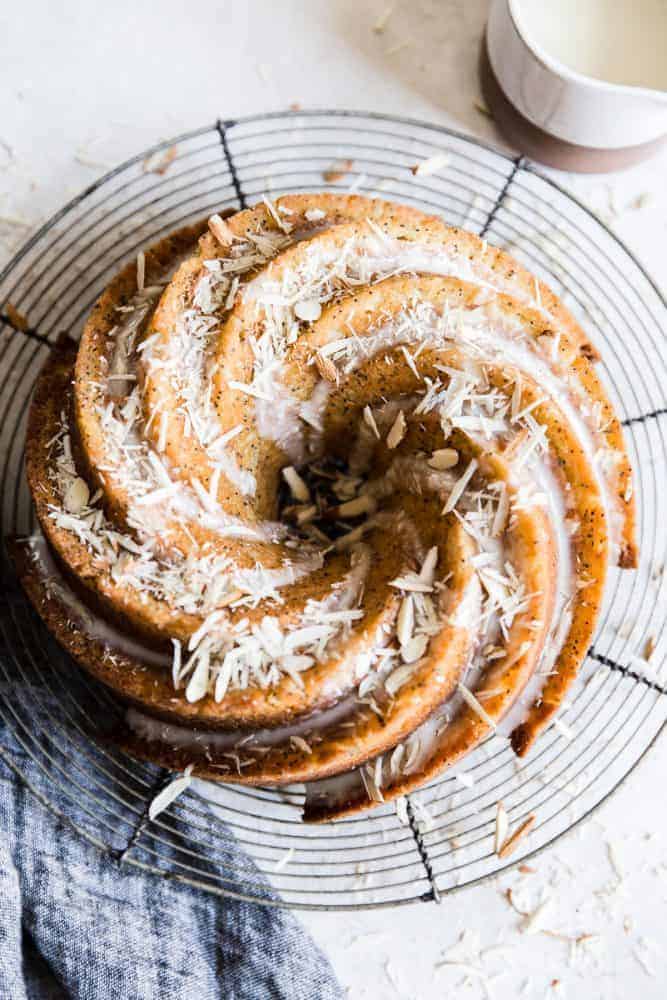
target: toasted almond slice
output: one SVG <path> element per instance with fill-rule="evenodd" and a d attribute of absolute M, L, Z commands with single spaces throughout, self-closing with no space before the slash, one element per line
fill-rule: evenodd
<path fill-rule="evenodd" d="M 89 500 L 90 492 L 88 485 L 82 478 L 78 477 L 71 481 L 63 498 L 63 503 L 67 511 L 74 514 L 78 513 L 85 508 Z"/>
<path fill-rule="evenodd" d="M 305 739 L 301 737 L 294 735 L 290 735 L 290 742 L 295 749 L 297 749 L 306 754 L 312 754 L 312 749 Z"/>
<path fill-rule="evenodd" d="M 386 441 L 387 449 L 394 450 L 403 439 L 405 435 L 407 427 L 403 410 L 399 410 L 395 420 L 387 436 Z"/>
<path fill-rule="evenodd" d="M 208 227 L 212 234 L 222 246 L 227 246 L 231 245 L 234 239 L 234 235 L 231 229 L 222 217 L 217 214 L 213 214 L 208 221 Z"/>
<path fill-rule="evenodd" d="M 443 515 L 452 511 L 456 506 L 478 466 L 478 461 L 472 458 L 460 479 L 456 482 L 442 511 Z"/>
<path fill-rule="evenodd" d="M 423 634 L 419 634 L 412 637 L 406 644 L 401 646 L 401 656 L 405 663 L 410 664 L 414 663 L 424 655 L 428 646 L 429 637 Z"/>
<path fill-rule="evenodd" d="M 418 176 L 428 176 L 437 172 L 448 165 L 451 161 L 451 156 L 447 153 L 442 152 L 434 155 L 427 159 L 415 165 L 410 168 L 413 175 Z"/>
<path fill-rule="evenodd" d="M 496 726 L 495 720 L 489 715 L 470 689 L 458 681 L 457 688 L 463 699 L 468 705 L 485 723 L 495 730 Z"/>
<path fill-rule="evenodd" d="M 438 564 L 439 552 L 437 546 L 433 546 L 428 550 L 419 573 L 419 579 L 430 586 L 433 584 L 435 570 Z"/>
<path fill-rule="evenodd" d="M 296 520 L 299 525 L 307 524 L 316 517 L 318 509 L 316 504 L 312 504 L 300 507 L 295 510 L 295 516 Z"/>
<path fill-rule="evenodd" d="M 145 285 L 145 275 L 146 271 L 145 264 L 145 253 L 141 251 L 137 254 L 136 269 L 136 283 L 138 292 L 143 292 Z"/>
<path fill-rule="evenodd" d="M 366 424 L 371 430 L 377 439 L 380 440 L 381 436 L 372 410 L 370 405 L 366 405 L 363 410 L 363 419 Z"/>
<path fill-rule="evenodd" d="M 319 373 L 323 379 L 337 385 L 339 381 L 339 373 L 334 363 L 323 355 L 318 351 L 315 355 L 315 363 Z"/>
<path fill-rule="evenodd" d="M 443 471 L 453 467 L 459 462 L 459 453 L 455 449 L 449 448 L 445 448 L 434 451 L 428 461 L 429 466 L 439 471 Z"/>
<path fill-rule="evenodd" d="M 509 831 L 509 820 L 508 815 L 503 803 L 499 801 L 496 808 L 495 837 L 494 835 L 494 852 L 498 855 L 507 839 Z"/>
<path fill-rule="evenodd" d="M 308 503 L 311 498 L 308 486 L 293 466 L 283 467 L 282 474 L 294 498 L 301 503 Z"/>
<path fill-rule="evenodd" d="M 414 603 L 411 596 L 407 595 L 402 601 L 398 616 L 396 629 L 398 642 L 402 646 L 408 643 L 413 636 L 414 624 Z"/>
<path fill-rule="evenodd" d="M 505 841 L 497 852 L 499 858 L 503 858 L 507 857 L 514 852 L 519 843 L 530 831 L 533 827 L 536 821 L 536 814 L 530 814 L 512 833 Z"/>
<path fill-rule="evenodd" d="M 374 513 L 377 507 L 377 504 L 373 497 L 367 494 L 363 494 L 340 505 L 337 509 L 337 515 L 342 518 L 349 517 L 355 517 L 369 513 Z"/>
<path fill-rule="evenodd" d="M 348 172 L 352 169 L 353 163 L 352 159 L 346 159 L 333 165 L 322 173 L 323 180 L 328 183 L 334 183 L 344 178 Z"/>

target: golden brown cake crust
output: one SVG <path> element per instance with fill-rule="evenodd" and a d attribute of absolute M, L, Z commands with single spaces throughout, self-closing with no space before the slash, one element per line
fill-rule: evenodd
<path fill-rule="evenodd" d="M 380 494 L 381 513 L 359 537 L 370 554 L 362 591 L 364 617 L 298 678 L 288 673 L 267 686 L 228 687 L 218 699 L 211 690 L 190 700 L 172 677 L 172 642 L 185 652 L 211 625 L 205 613 L 185 609 L 123 580 L 76 532 L 53 516 L 64 502 L 53 469 L 53 441 L 67 424 L 78 475 L 103 494 L 103 513 L 110 523 L 141 542 L 131 515 L 131 497 L 105 464 L 104 390 L 118 317 L 137 294 L 137 265 L 131 264 L 114 279 L 89 316 L 80 347 L 66 341 L 58 343 L 39 378 L 29 417 L 26 447 L 28 481 L 49 553 L 41 563 L 34 543 L 11 544 L 19 575 L 34 607 L 59 642 L 84 669 L 158 726 L 129 725 L 115 734 L 119 743 L 135 756 L 177 769 L 191 763 L 197 776 L 254 785 L 317 781 L 368 766 L 397 747 L 450 702 L 478 651 L 474 615 L 462 612 L 484 596 L 475 572 L 475 546 L 459 512 L 443 508 L 444 495 L 398 484 L 394 496 Z M 426 464 L 442 445 L 443 428 L 435 414 L 412 418 L 407 404 L 440 378 L 478 364 L 463 340 L 452 339 L 436 348 L 424 342 L 413 355 L 398 343 L 345 369 L 327 361 L 327 345 L 351 340 L 361 345 L 384 324 L 400 323 L 407 306 L 426 305 L 441 317 L 459 313 L 523 339 L 539 355 L 549 345 L 549 363 L 585 413 L 596 412 L 602 446 L 614 458 L 613 507 L 620 520 L 618 565 L 635 567 L 637 555 L 632 473 L 620 426 L 592 363 L 597 354 L 576 322 L 552 292 L 502 251 L 413 208 L 354 196 L 295 194 L 232 215 L 216 239 L 202 223 L 171 235 L 145 252 L 140 265 L 146 286 L 174 275 L 138 325 L 138 344 L 154 344 L 158 364 L 137 369 L 149 445 L 187 482 L 199 476 L 201 489 L 230 516 L 260 526 L 278 516 L 281 474 L 288 462 L 282 447 L 255 427 L 256 396 L 241 390 L 250 383 L 267 318 L 251 296 L 235 293 L 218 317 L 206 362 L 223 432 L 241 428 L 228 447 L 239 467 L 257 480 L 256 494 L 247 496 L 213 470 L 206 452 L 182 415 L 159 353 L 188 309 L 207 262 L 232 262 L 234 241 L 294 229 L 301 238 L 281 243 L 276 256 L 242 277 L 239 288 L 267 269 L 277 287 L 290 281 L 308 254 L 337 254 L 372 231 L 382 238 L 436 249 L 482 266 L 498 285 L 490 294 L 484 280 L 399 273 L 331 295 L 281 358 L 283 378 L 301 405 L 329 382 L 319 428 L 324 455 L 347 463 L 353 430 L 366 424 L 366 435 L 378 437 L 367 473 L 381 482 L 395 457 L 384 423 L 380 433 L 372 413 L 398 399 L 408 415 L 399 446 Z M 455 429 L 445 437 L 460 472 L 471 467 L 477 493 L 502 489 L 512 514 L 500 530 L 510 563 L 526 594 L 509 626 L 502 655 L 487 664 L 475 687 L 412 770 L 385 779 L 383 798 L 389 801 L 429 781 L 481 742 L 510 709 L 540 664 L 558 606 L 559 531 L 541 503 L 525 502 L 513 462 L 527 439 L 517 432 L 503 451 L 481 436 Z M 576 588 L 567 608 L 571 619 L 553 668 L 511 738 L 515 753 L 524 755 L 561 706 L 589 646 L 602 598 L 612 531 L 596 467 L 559 404 L 532 376 L 521 379 L 501 358 L 481 364 L 488 391 L 543 429 L 554 481 L 566 497 L 568 517 L 577 523 L 570 542 Z M 442 619 L 398 690 L 386 703 L 359 698 L 356 661 L 379 642 L 393 642 L 407 598 L 395 580 L 421 572 L 404 523 L 419 526 L 422 552 L 437 553 Z M 283 566 L 283 542 L 226 539 L 197 517 L 190 524 L 169 526 L 159 538 L 159 559 L 212 549 L 244 568 Z M 333 541 L 322 564 L 289 582 L 271 613 L 288 633 L 311 602 L 324 600 L 351 565 L 350 549 Z M 341 800 L 309 798 L 305 818 L 316 823 L 370 807 L 368 792 L 355 783 Z M 218 617 L 232 628 L 262 629 L 267 608 L 229 601 Z M 241 754 L 233 740 L 266 728 L 275 732 L 264 747 Z M 198 735 L 191 741 L 153 738 L 161 722 Z M 166 439 L 155 416 L 167 403 L 176 414 Z M 323 714 L 348 700 L 352 706 L 343 721 Z M 96 628 L 95 615 L 112 628 Z"/>

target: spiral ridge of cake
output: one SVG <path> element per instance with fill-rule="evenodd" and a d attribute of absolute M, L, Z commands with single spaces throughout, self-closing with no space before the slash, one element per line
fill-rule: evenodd
<path fill-rule="evenodd" d="M 90 315 L 79 345 L 64 340 L 53 351 L 38 382 L 29 420 L 26 468 L 42 534 L 30 540 L 20 573 L 39 614 L 77 661 L 122 697 L 129 707 L 119 740 L 135 755 L 217 780 L 267 785 L 307 782 L 306 819 L 329 819 L 400 795 L 433 778 L 500 727 L 520 755 L 553 719 L 587 654 L 602 599 L 608 566 L 636 565 L 632 475 L 619 424 L 595 371 L 596 352 L 574 319 L 549 289 L 500 249 L 410 207 L 354 196 L 304 194 L 282 197 L 174 234 L 143 253 L 114 279 Z"/>

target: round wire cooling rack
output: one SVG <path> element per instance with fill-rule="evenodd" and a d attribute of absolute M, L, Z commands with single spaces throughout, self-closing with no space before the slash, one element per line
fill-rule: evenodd
<path fill-rule="evenodd" d="M 483 143 L 440 127 L 384 115 L 324 111 L 277 113 L 218 123 L 153 147 L 103 176 L 57 213 L 29 240 L 0 275 L 0 496 L 3 537 L 26 536 L 35 526 L 22 463 L 25 421 L 33 384 L 52 344 L 63 329 L 77 337 L 89 309 L 114 272 L 142 248 L 181 225 L 217 211 L 253 204 L 264 194 L 327 190 L 354 191 L 411 203 L 506 248 L 552 286 L 580 320 L 602 353 L 601 375 L 624 422 L 635 471 L 641 553 L 638 571 L 612 571 L 600 627 L 568 706 L 526 760 L 518 761 L 501 737 L 491 737 L 456 768 L 409 798 L 405 826 L 389 803 L 367 815 L 313 828 L 299 822 L 304 787 L 276 790 L 194 783 L 167 811 L 150 821 L 147 806 L 168 777 L 164 771 L 134 761 L 104 741 L 106 726 L 121 711 L 110 694 L 81 672 L 55 643 L 21 594 L 10 559 L 3 548 L 1 566 L 5 610 L 0 614 L 0 716 L 15 736 L 16 751 L 0 750 L 3 759 L 59 817 L 124 866 L 136 866 L 222 895 L 302 908 L 358 908 L 430 900 L 499 872 L 505 865 L 493 852 L 496 804 L 502 799 L 514 827 L 534 813 L 536 823 L 511 860 L 513 864 L 551 843 L 596 808 L 634 768 L 667 721 L 667 687 L 661 671 L 665 661 L 663 568 L 667 544 L 667 523 L 657 514 L 665 475 L 665 416 L 667 412 L 666 303 L 636 259 L 598 219 L 524 158 L 511 160 Z M 449 160 L 435 175 L 413 176 L 410 166 L 444 151 Z"/>

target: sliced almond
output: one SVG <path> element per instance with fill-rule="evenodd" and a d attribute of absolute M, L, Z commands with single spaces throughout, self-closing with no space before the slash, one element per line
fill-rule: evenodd
<path fill-rule="evenodd" d="M 235 590 L 223 596 L 217 603 L 216 608 L 221 609 L 229 606 L 243 597 L 243 592 L 240 590 Z"/>
<path fill-rule="evenodd" d="M 445 152 L 436 154 L 425 160 L 415 165 L 410 168 L 413 175 L 418 176 L 429 176 L 449 165 L 451 161 L 451 156 Z"/>
<path fill-rule="evenodd" d="M 76 477 L 67 487 L 63 500 L 64 505 L 66 510 L 70 513 L 76 514 L 81 512 L 87 506 L 90 495 L 90 491 L 86 482 L 82 478 Z"/>
<path fill-rule="evenodd" d="M 177 157 L 178 149 L 177 145 L 171 145 L 162 155 L 154 154 L 145 158 L 141 167 L 145 173 L 152 173 L 160 175 L 164 175 L 173 161 Z"/>
<path fill-rule="evenodd" d="M 433 583 L 435 571 L 438 562 L 439 552 L 437 546 L 432 546 L 427 553 L 419 573 L 419 579 L 430 586 Z"/>
<path fill-rule="evenodd" d="M 305 506 L 299 507 L 295 509 L 295 518 L 298 524 L 301 525 L 306 524 L 313 520 L 316 516 L 318 511 L 317 505 L 312 504 Z"/>
<path fill-rule="evenodd" d="M 320 318 L 322 311 L 321 303 L 316 299 L 307 299 L 296 303 L 294 306 L 294 312 L 297 318 L 305 322 L 313 322 Z"/>
<path fill-rule="evenodd" d="M 294 748 L 308 755 L 312 754 L 312 749 L 305 739 L 299 736 L 292 735 L 290 738 L 290 742 Z"/>
<path fill-rule="evenodd" d="M 319 373 L 324 380 L 338 385 L 339 379 L 339 373 L 334 363 L 323 355 L 318 351 L 315 355 L 315 363 Z"/>
<path fill-rule="evenodd" d="M 377 34 L 382 34 L 385 30 L 394 10 L 394 6 L 388 6 L 385 10 L 377 19 L 373 27 L 373 32 Z"/>
<path fill-rule="evenodd" d="M 337 516 L 342 518 L 359 516 L 369 513 L 374 513 L 377 507 L 377 502 L 369 495 L 365 494 L 348 501 L 340 505 L 337 509 Z"/>
<path fill-rule="evenodd" d="M 499 858 L 503 858 L 507 857 L 514 852 L 519 843 L 532 829 L 536 821 L 536 814 L 530 814 L 513 832 L 505 841 L 497 852 Z"/>
<path fill-rule="evenodd" d="M 407 427 L 403 410 L 400 410 L 397 415 L 393 424 L 386 438 L 386 447 L 391 450 L 395 449 L 405 436 Z"/>
<path fill-rule="evenodd" d="M 506 842 L 509 831 L 509 820 L 507 812 L 502 802 L 498 801 L 496 809 L 495 834 L 494 839 L 494 852 L 498 855 L 504 843 Z"/>
<path fill-rule="evenodd" d="M 459 460 L 459 453 L 454 449 L 448 447 L 443 449 L 439 449 L 433 452 L 428 461 L 430 467 L 439 471 L 443 471 L 455 467 Z"/>
<path fill-rule="evenodd" d="M 234 239 L 234 235 L 229 226 L 219 214 L 213 214 L 208 221 L 208 227 L 212 234 L 222 246 L 227 246 L 231 245 Z"/>
<path fill-rule="evenodd" d="M 398 642 L 402 646 L 408 643 L 413 636 L 414 626 L 414 603 L 411 596 L 407 596 L 402 601 L 398 616 L 396 629 Z"/>
<path fill-rule="evenodd" d="M 322 173 L 323 180 L 328 183 L 334 183 L 344 178 L 348 172 L 352 169 L 353 163 L 353 159 L 346 159 L 333 165 Z"/>
<path fill-rule="evenodd" d="M 282 473 L 284 479 L 289 487 L 294 499 L 302 503 L 308 503 L 311 498 L 308 486 L 293 466 L 288 466 L 283 468 Z"/>
<path fill-rule="evenodd" d="M 370 405 L 365 405 L 363 412 L 363 420 L 379 441 L 381 437 L 373 412 Z"/>
<path fill-rule="evenodd" d="M 401 656 L 405 663 L 411 664 L 420 659 L 426 651 L 430 637 L 424 634 L 420 634 L 413 637 L 405 644 L 401 646 Z"/>
<path fill-rule="evenodd" d="M 145 285 L 145 276 L 146 272 L 145 257 L 145 253 L 141 251 L 137 254 L 136 267 L 136 283 L 138 292 L 143 292 Z"/>

